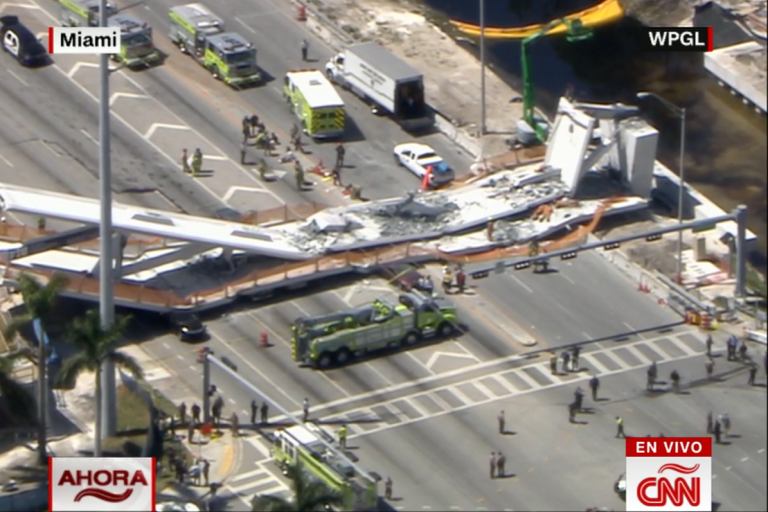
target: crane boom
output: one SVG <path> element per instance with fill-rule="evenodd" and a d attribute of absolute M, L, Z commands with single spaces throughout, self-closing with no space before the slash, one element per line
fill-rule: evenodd
<path fill-rule="evenodd" d="M 592 36 L 592 29 L 585 27 L 579 19 L 570 19 L 565 18 L 552 21 L 541 28 L 538 32 L 523 39 L 521 46 L 522 62 L 522 73 L 524 85 L 523 98 L 523 119 L 536 134 L 540 142 L 546 142 L 548 128 L 535 120 L 535 91 L 530 69 L 530 58 L 528 50 L 528 46 L 540 38 L 547 35 L 553 29 L 561 25 L 566 25 L 568 42 L 582 41 Z"/>

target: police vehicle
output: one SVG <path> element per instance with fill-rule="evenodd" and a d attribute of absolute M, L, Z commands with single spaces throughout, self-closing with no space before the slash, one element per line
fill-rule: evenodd
<path fill-rule="evenodd" d="M 36 35 L 20 22 L 17 16 L 9 16 L 0 17 L 0 35 L 2 38 L 3 50 L 8 53 L 24 66 L 33 66 L 46 64 L 49 60 L 48 52 Z"/>
<path fill-rule="evenodd" d="M 235 32 L 225 32 L 224 21 L 201 4 L 188 4 L 171 8 L 169 12 L 170 20 L 170 38 L 182 52 L 190 55 L 199 63 L 211 72 L 214 77 L 233 87 L 240 87 L 255 84 L 262 80 L 256 61 L 256 48 L 242 36 Z"/>
<path fill-rule="evenodd" d="M 62 26 L 73 27 L 91 26 L 94 27 L 99 26 L 99 16 L 100 0 L 59 0 L 61 7 L 61 20 Z M 108 1 L 106 5 L 107 17 L 111 16 L 117 13 L 116 7 Z"/>

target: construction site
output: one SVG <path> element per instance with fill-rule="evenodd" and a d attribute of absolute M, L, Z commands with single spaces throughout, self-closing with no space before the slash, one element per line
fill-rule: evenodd
<path fill-rule="evenodd" d="M 657 179 L 655 157 L 658 132 L 638 117 L 635 109 L 621 105 L 574 104 L 562 98 L 545 156 L 535 163 L 488 165 L 445 190 L 423 192 L 405 197 L 326 209 L 298 220 L 272 221 L 269 226 L 204 218 L 113 204 L 114 227 L 122 250 L 114 268 L 121 278 L 115 289 L 116 303 L 123 307 L 161 312 L 182 308 L 200 310 L 222 306 L 242 296 L 264 296 L 282 288 L 294 288 L 315 280 L 346 273 L 370 273 L 390 264 L 441 261 L 466 263 L 528 255 L 528 245 L 535 240 L 545 252 L 580 244 L 608 216 L 647 209 Z M 98 200 L 7 185 L 0 185 L 3 212 L 39 217 L 38 229 L 10 224 L 5 216 L 1 232 L 5 282 L 10 283 L 24 271 L 45 279 L 57 272 L 70 277 L 66 295 L 89 301 L 98 300 Z M 56 233 L 44 229 L 47 218 L 68 222 L 69 229 Z"/>

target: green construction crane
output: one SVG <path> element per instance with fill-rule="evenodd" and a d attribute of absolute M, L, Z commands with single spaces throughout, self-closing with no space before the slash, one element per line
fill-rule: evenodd
<path fill-rule="evenodd" d="M 548 134 L 548 128 L 546 122 L 536 121 L 534 112 L 535 94 L 530 68 L 530 61 L 528 53 L 528 46 L 532 43 L 560 25 L 565 25 L 567 29 L 566 37 L 569 42 L 583 41 L 591 37 L 593 33 L 592 29 L 584 26 L 580 19 L 559 19 L 546 24 L 540 31 L 524 39 L 521 44 L 522 58 L 522 72 L 524 84 L 523 103 L 523 120 L 536 134 L 539 141 L 545 142 Z"/>

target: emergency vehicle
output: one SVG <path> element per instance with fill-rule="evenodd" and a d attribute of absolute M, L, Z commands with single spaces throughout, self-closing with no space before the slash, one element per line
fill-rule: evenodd
<path fill-rule="evenodd" d="M 121 52 L 111 57 L 130 68 L 145 66 L 150 66 L 160 61 L 160 53 L 154 46 L 152 34 L 152 29 L 148 24 L 129 14 L 120 13 L 110 17 L 107 24 L 111 27 L 118 27 L 121 32 Z"/>
<path fill-rule="evenodd" d="M 284 471 L 288 465 L 299 463 L 313 477 L 341 495 L 344 499 L 343 510 L 374 510 L 378 502 L 378 483 L 382 478 L 375 473 L 364 471 L 333 447 L 334 437 L 318 426 L 313 424 L 305 424 L 277 430 L 274 435 L 274 444 L 272 450 L 272 460 Z"/>
<path fill-rule="evenodd" d="M 328 139 L 341 137 L 344 133 L 345 123 L 345 108 L 344 103 L 338 93 L 321 71 L 315 70 L 296 70 L 287 72 L 284 81 L 284 96 L 292 111 L 300 119 L 302 131 L 315 139 Z"/>
<path fill-rule="evenodd" d="M 295 361 L 324 369 L 336 364 L 344 365 L 357 356 L 382 349 L 413 346 L 423 339 L 436 336 L 447 337 L 455 333 L 458 325 L 457 310 L 451 302 L 441 298 L 428 297 L 415 293 L 401 294 L 397 305 L 383 298 L 375 300 L 370 305 L 321 316 L 296 319 L 292 325 L 292 356 Z"/>
<path fill-rule="evenodd" d="M 191 55 L 194 59 L 211 72 L 214 77 L 223 81 L 233 87 L 241 87 L 261 82 L 261 75 L 256 62 L 256 48 L 242 36 L 235 32 L 225 32 L 224 21 L 201 4 L 188 4 L 171 8 L 169 13 L 170 19 L 170 39 L 184 53 Z"/>
<path fill-rule="evenodd" d="M 99 26 L 99 18 L 100 0 L 59 0 L 61 7 L 61 20 L 62 26 L 73 27 L 90 26 L 94 27 Z M 117 14 L 117 9 L 114 4 L 107 2 L 106 7 L 108 17 Z"/>

